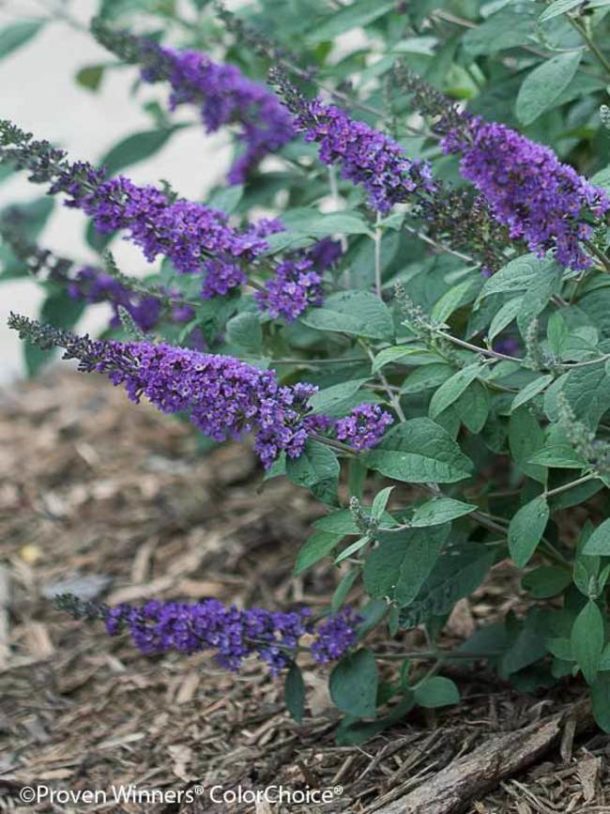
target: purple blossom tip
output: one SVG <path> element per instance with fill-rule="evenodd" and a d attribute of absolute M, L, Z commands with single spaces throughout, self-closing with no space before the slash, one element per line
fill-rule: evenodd
<path fill-rule="evenodd" d="M 502 124 L 488 123 L 479 118 L 472 118 L 468 127 L 449 132 L 441 142 L 446 153 L 461 153 L 460 169 L 463 177 L 472 182 L 486 199 L 495 218 L 509 229 L 511 237 L 525 240 L 530 250 L 541 256 L 552 250 L 559 264 L 574 269 L 588 268 L 592 261 L 580 244 L 591 237 L 594 227 L 590 220 L 603 218 L 610 209 L 610 199 L 605 191 L 592 185 L 568 165 L 561 163 L 551 149 L 533 142 Z"/>

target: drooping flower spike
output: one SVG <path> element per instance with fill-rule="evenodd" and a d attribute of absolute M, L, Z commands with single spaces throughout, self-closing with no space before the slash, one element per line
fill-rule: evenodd
<path fill-rule="evenodd" d="M 137 403 L 144 396 L 163 413 L 187 415 L 193 425 L 210 438 L 221 441 L 253 433 L 255 450 L 265 468 L 269 468 L 283 451 L 290 458 L 299 458 L 310 435 L 336 430 L 336 424 L 324 416 L 310 414 L 309 400 L 317 388 L 305 382 L 283 387 L 272 370 L 262 370 L 233 357 L 201 353 L 194 350 L 144 341 L 124 342 L 109 340 L 93 340 L 43 325 L 24 317 L 11 315 L 8 325 L 42 348 L 59 347 L 65 349 L 64 358 L 79 359 L 79 370 L 106 374 L 113 384 L 124 386 L 129 398 Z M 365 413 L 357 406 L 353 429 L 350 422 L 343 436 L 357 451 L 379 443 L 383 429 L 391 423 L 391 416 L 380 410 Z"/>
<path fill-rule="evenodd" d="M 610 198 L 604 190 L 593 185 L 572 167 L 560 161 L 550 148 L 535 142 L 502 124 L 488 122 L 465 111 L 414 74 L 402 70 L 396 78 L 411 95 L 413 103 L 419 111 L 433 120 L 432 129 L 440 137 L 443 151 L 461 156 L 460 171 L 463 177 L 474 185 L 498 222 L 507 228 L 512 240 L 522 239 L 531 251 L 542 256 L 550 250 L 561 265 L 577 270 L 589 267 L 593 261 L 582 245 L 592 237 L 596 223 L 602 222 L 610 210 Z"/>
<path fill-rule="evenodd" d="M 314 661 L 321 664 L 341 658 L 356 642 L 358 625 L 362 619 L 352 608 L 346 607 L 316 624 L 312 621 L 312 610 L 306 607 L 290 612 L 274 612 L 261 608 L 241 610 L 234 606 L 227 606 L 213 598 L 194 603 L 150 601 L 140 607 L 125 603 L 112 608 L 100 603 L 84 602 L 71 595 L 62 595 L 56 599 L 57 606 L 78 618 L 102 619 L 110 636 L 127 632 L 135 646 L 147 656 L 173 651 L 185 653 L 213 650 L 217 664 L 232 671 L 238 671 L 249 656 L 256 655 L 267 665 L 273 677 L 293 663 L 303 635 L 312 636 L 310 648 Z"/>
<path fill-rule="evenodd" d="M 92 30 L 99 42 L 125 61 L 140 65 L 142 79 L 149 83 L 167 81 L 172 88 L 169 103 L 172 110 L 180 105 L 189 104 L 196 106 L 208 133 L 216 132 L 224 125 L 236 125 L 238 140 L 244 145 L 244 151 L 235 161 L 229 171 L 228 179 L 231 184 L 241 184 L 266 155 L 276 152 L 296 135 L 289 113 L 267 87 L 248 78 L 235 65 L 214 62 L 208 55 L 190 50 L 179 50 L 161 46 L 152 39 L 134 36 L 124 31 L 112 31 L 100 19 L 93 21 Z"/>
<path fill-rule="evenodd" d="M 468 118 L 467 126 L 447 133 L 441 143 L 445 152 L 461 154 L 460 169 L 462 176 L 472 182 L 485 198 L 497 220 L 508 227 L 511 238 L 523 238 L 531 250 L 540 255 L 552 250 L 559 264 L 574 269 L 584 269 L 592 264 L 591 258 L 583 248 L 583 242 L 592 237 L 595 221 L 599 221 L 610 211 L 610 199 L 605 191 L 591 184 L 571 167 L 561 162 L 550 148 L 533 142 L 502 124 L 485 122 L 481 117 Z"/>
<path fill-rule="evenodd" d="M 50 194 L 63 193 L 68 196 L 67 205 L 81 210 L 91 217 L 97 230 L 102 233 L 125 231 L 132 242 L 140 248 L 149 262 L 163 255 L 171 260 L 178 272 L 191 274 L 204 273 L 202 297 L 223 296 L 247 282 L 249 266 L 268 248 L 266 237 L 285 228 L 277 219 L 265 219 L 242 230 L 233 229 L 226 214 L 207 205 L 175 198 L 168 192 L 149 185 L 140 187 L 124 176 L 107 178 L 106 173 L 85 162 L 69 162 L 62 151 L 55 150 L 46 142 L 33 141 L 32 137 L 7 122 L 0 122 L 0 160 L 29 171 L 31 180 L 50 184 Z M 293 320 L 311 305 L 320 304 L 322 295 L 321 273 L 337 259 L 338 243 L 324 239 L 309 250 L 291 256 L 286 262 L 298 264 L 301 260 L 311 267 L 310 276 L 290 275 L 292 304 L 290 309 L 274 307 L 279 285 L 285 280 L 288 267 L 279 264 L 280 282 L 275 284 L 274 269 L 267 283 L 268 295 L 258 299 L 261 307 L 275 314 Z"/>
<path fill-rule="evenodd" d="M 411 159 L 407 156 L 399 143 L 364 122 L 351 119 L 345 111 L 334 105 L 326 104 L 318 98 L 309 101 L 295 89 L 280 72 L 274 71 L 272 75 L 288 107 L 294 115 L 295 124 L 298 130 L 304 133 L 306 141 L 319 143 L 319 160 L 328 165 L 338 165 L 344 178 L 364 188 L 370 207 L 382 214 L 387 214 L 395 203 L 403 203 L 434 193 L 437 187 L 428 162 Z"/>

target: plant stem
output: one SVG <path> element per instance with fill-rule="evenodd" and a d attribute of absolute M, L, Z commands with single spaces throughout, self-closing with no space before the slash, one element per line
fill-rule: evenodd
<path fill-rule="evenodd" d="M 375 288 L 377 296 L 380 298 L 382 297 L 382 280 L 381 257 L 381 242 L 383 233 L 380 225 L 380 215 L 378 212 L 376 221 L 376 225 L 374 233 L 374 261 L 375 283 Z"/>
<path fill-rule="evenodd" d="M 461 659 L 468 660 L 487 659 L 491 656 L 496 656 L 501 655 L 500 651 L 496 652 L 494 651 L 483 653 L 474 653 L 455 651 L 439 651 L 423 650 L 421 651 L 407 651 L 403 653 L 391 654 L 393 653 L 381 654 L 376 653 L 376 657 L 380 660 L 392 661 L 408 659 L 417 660 L 436 660 L 440 658 L 443 661 L 457 660 Z"/>
<path fill-rule="evenodd" d="M 395 411 L 401 423 L 406 422 L 406 417 L 400 403 L 400 399 L 394 391 L 392 387 L 389 383 L 384 373 L 380 370 L 377 375 L 382 384 L 383 388 L 387 395 L 391 405 Z M 364 341 L 358 340 L 367 353 L 372 363 L 375 357 L 372 351 Z"/>
<path fill-rule="evenodd" d="M 606 72 L 610 75 L 610 63 L 601 50 L 594 41 L 587 31 L 585 25 L 567 13 L 566 18 L 572 26 L 580 35 L 592 53 Z"/>
<path fill-rule="evenodd" d="M 542 495 L 545 499 L 562 493 L 592 480 L 597 479 L 598 475 L 593 473 L 590 473 L 580 478 L 550 490 L 543 492 Z"/>
<path fill-rule="evenodd" d="M 409 225 L 403 223 L 402 228 L 420 239 L 424 242 L 431 246 L 476 266 L 481 265 L 475 259 L 457 250 L 452 249 L 444 244 L 434 240 L 424 233 Z"/>

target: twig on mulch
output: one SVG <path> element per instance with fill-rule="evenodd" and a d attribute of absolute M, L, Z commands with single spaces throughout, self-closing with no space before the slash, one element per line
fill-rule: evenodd
<path fill-rule="evenodd" d="M 471 753 L 454 761 L 427 782 L 405 796 L 378 810 L 377 814 L 458 814 L 466 808 L 469 802 L 494 788 L 504 779 L 527 768 L 560 741 L 564 725 L 569 721 L 575 722 L 577 732 L 582 732 L 591 727 L 593 723 L 590 705 L 584 700 L 567 712 L 559 713 L 509 734 L 489 739 Z"/>

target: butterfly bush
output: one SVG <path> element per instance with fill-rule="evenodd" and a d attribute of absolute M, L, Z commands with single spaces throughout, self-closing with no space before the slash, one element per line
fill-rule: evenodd
<path fill-rule="evenodd" d="M 149 84 L 167 80 L 172 90 L 169 99 L 170 111 L 186 104 L 197 106 L 208 133 L 214 133 L 227 124 L 237 125 L 238 140 L 243 143 L 244 151 L 234 162 L 229 171 L 228 179 L 231 184 L 242 184 L 265 156 L 275 153 L 296 135 L 290 114 L 267 87 L 248 78 L 234 65 L 214 62 L 208 55 L 193 50 L 178 50 L 160 45 L 152 39 L 133 36 L 123 31 L 112 31 L 99 19 L 92 28 L 98 40 L 123 59 L 141 66 L 141 79 Z"/>
<path fill-rule="evenodd" d="M 70 594 L 58 596 L 56 604 L 76 617 L 103 620 L 108 633 L 111 637 L 127 631 L 135 647 L 148 656 L 174 651 L 187 654 L 211 650 L 215 652 L 215 660 L 221 667 L 237 672 L 248 657 L 255 655 L 267 665 L 271 676 L 276 676 L 292 664 L 302 640 L 307 637 L 314 662 L 325 664 L 340 659 L 356 642 L 358 625 L 363 619 L 349 606 L 317 623 L 310 608 L 304 607 L 288 612 L 273 612 L 263 608 L 240 609 L 235 606 L 227 606 L 215 598 L 193 603 L 152 600 L 140 606 L 124 603 L 111 607 L 101 604 L 83 602 Z"/>
<path fill-rule="evenodd" d="M 591 689 L 596 719 L 609 730 L 606 603 L 608 528 L 599 518 L 598 495 L 609 483 L 610 330 L 607 325 L 609 196 L 575 169 L 598 166 L 591 105 L 548 94 L 539 122 L 555 134 L 559 154 L 501 123 L 485 120 L 493 108 L 494 70 L 535 81 L 539 52 L 511 47 L 509 60 L 491 53 L 470 62 L 469 49 L 459 47 L 459 65 L 481 81 L 467 90 L 480 116 L 403 69 L 384 73 L 385 60 L 370 62 L 353 86 L 337 79 L 347 62 L 334 62 L 320 46 L 311 71 L 298 43 L 296 57 L 255 34 L 236 41 L 274 65 L 270 79 L 279 94 L 190 47 L 180 50 L 97 24 L 96 37 L 125 62 L 138 65 L 144 82 L 168 82 L 171 108 L 195 104 L 209 132 L 228 125 L 237 131 L 243 150 L 231 168 L 230 181 L 242 183 L 235 215 L 177 196 L 168 185 L 140 185 L 87 163 L 69 161 L 63 152 L 5 122 L 0 127 L 0 158 L 79 209 L 103 235 L 122 231 L 150 261 L 164 257 L 163 286 L 137 288 L 107 267 L 56 264 L 33 251 L 34 263 L 49 269 L 49 280 L 79 301 L 108 301 L 128 338 L 96 340 L 13 314 L 8 323 L 25 339 L 45 349 L 59 348 L 84 371 L 102 373 L 136 402 L 145 399 L 163 413 L 182 416 L 214 441 L 251 438 L 266 480 L 284 475 L 325 506 L 296 556 L 296 574 L 309 590 L 325 560 L 340 577 L 331 605 L 335 612 L 316 620 L 311 610 L 242 609 L 213 600 L 86 607 L 70 597 L 59 602 L 78 616 L 103 619 L 109 634 L 126 633 L 143 654 L 213 652 L 219 664 L 236 671 L 250 655 L 263 660 L 271 676 L 287 670 L 287 697 L 302 694 L 294 669 L 304 647 L 318 665 L 331 665 L 330 694 L 346 716 L 338 730 L 345 743 L 390 724 L 414 706 L 457 696 L 457 688 L 434 674 L 453 655 L 442 651 L 435 637 L 457 602 L 472 593 L 495 564 L 509 560 L 523 572 L 524 612 L 489 628 L 471 652 L 478 660 L 492 651 L 501 675 L 530 690 L 582 674 Z M 580 537 L 564 530 L 559 512 L 580 503 L 588 520 Z M 402 633 L 423 626 L 430 646 L 423 652 L 404 652 Z M 291 141 L 280 172 L 267 172 L 261 160 Z M 557 55 L 599 73 L 584 51 Z M 377 670 L 373 648 L 401 670 Z M 405 148 L 400 137 L 416 128 L 416 154 Z M 191 342 L 193 328 L 203 335 L 205 352 Z M 536 642 L 532 659 L 523 656 L 523 641 Z M 572 10 L 573 36 L 578 35 L 580 10 Z M 394 28 L 375 21 L 376 37 Z M 388 706 L 383 718 L 370 721 L 379 705 Z M 411 14 L 401 7 L 380 15 Z"/>

